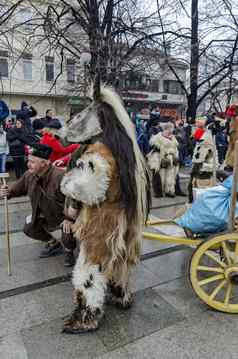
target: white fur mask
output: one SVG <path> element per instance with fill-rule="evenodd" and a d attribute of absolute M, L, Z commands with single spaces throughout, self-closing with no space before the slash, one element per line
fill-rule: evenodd
<path fill-rule="evenodd" d="M 102 131 L 97 113 L 97 106 L 93 104 L 91 104 L 91 105 L 73 117 L 73 118 L 70 124 L 68 125 L 66 138 L 70 142 L 78 143 L 83 142 L 101 133 Z"/>
<path fill-rule="evenodd" d="M 77 160 L 75 168 L 66 174 L 64 176 L 61 183 L 61 191 L 67 196 L 78 201 L 90 206 L 97 205 L 102 202 L 106 199 L 106 193 L 109 186 L 110 179 L 109 174 L 110 167 L 107 161 L 103 157 L 98 154 L 94 153 L 90 153 Z"/>

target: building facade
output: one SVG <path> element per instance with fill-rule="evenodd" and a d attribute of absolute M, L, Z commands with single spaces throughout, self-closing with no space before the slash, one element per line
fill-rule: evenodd
<path fill-rule="evenodd" d="M 47 109 L 53 109 L 55 116 L 64 119 L 68 117 L 71 109 L 70 100 L 74 95 L 75 84 L 77 81 L 77 67 L 73 58 L 64 54 L 64 58 L 60 53 L 60 49 L 55 50 L 49 44 L 43 33 L 41 27 L 33 26 L 32 20 L 35 15 L 33 9 L 24 5 L 19 7 L 6 24 L 6 32 L 7 36 L 0 35 L 0 84 L 1 98 L 8 104 L 9 108 L 13 113 L 20 108 L 22 100 L 36 108 L 39 117 L 44 117 Z M 4 12 L 4 9 L 1 4 L 0 11 Z"/>
<path fill-rule="evenodd" d="M 39 117 L 44 117 L 46 109 L 52 109 L 57 117 L 67 119 L 71 112 L 76 112 L 83 103 L 82 98 L 86 99 L 85 92 L 85 68 L 74 60 L 70 54 L 67 55 L 65 50 L 63 56 L 58 47 L 56 51 L 42 34 L 42 29 L 33 31 L 31 19 L 35 16 L 30 8 L 24 6 L 19 8 L 11 22 L 15 25 L 20 22 L 20 27 L 12 27 L 8 34 L 7 42 L 5 36 L 0 36 L 0 68 L 1 98 L 5 100 L 12 112 L 20 108 L 21 102 L 24 101 L 36 108 Z M 118 82 L 118 89 L 126 103 L 130 103 L 136 109 L 140 110 L 146 107 L 154 107 L 159 106 L 162 115 L 176 118 L 183 115 L 186 104 L 185 98 L 180 83 L 174 74 L 169 68 L 163 53 L 155 50 L 142 50 L 146 53 L 141 56 L 140 50 L 136 51 L 128 61 L 128 65 L 123 69 Z M 185 83 L 187 66 L 183 63 L 170 58 L 170 63 L 183 83 Z M 43 41 L 39 40 L 44 37 Z"/>
<path fill-rule="evenodd" d="M 153 60 L 153 66 L 148 65 L 144 70 L 136 71 L 133 70 L 125 71 L 120 78 L 119 83 L 120 92 L 124 100 L 128 106 L 136 111 L 140 111 L 146 109 L 152 109 L 159 106 L 161 116 L 170 117 L 174 118 L 174 119 L 183 117 L 185 113 L 186 103 L 186 97 L 182 88 L 181 84 L 177 79 L 175 75 L 169 68 L 162 53 L 161 52 L 157 61 Z M 181 81 L 186 85 L 186 79 L 187 65 L 179 61 L 177 61 L 171 58 L 172 65 L 174 70 Z"/>

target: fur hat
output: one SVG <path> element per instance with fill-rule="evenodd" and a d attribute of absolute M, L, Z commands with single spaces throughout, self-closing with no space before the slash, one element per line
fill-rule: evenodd
<path fill-rule="evenodd" d="M 35 119 L 32 124 L 33 130 L 35 131 L 43 129 L 45 127 L 44 123 L 42 119 Z"/>
<path fill-rule="evenodd" d="M 35 143 L 37 144 L 32 144 L 30 147 L 30 152 L 29 150 L 30 155 L 44 159 L 48 160 L 52 152 L 52 148 L 50 146 L 43 144 Z"/>
<path fill-rule="evenodd" d="M 205 127 L 207 123 L 207 117 L 205 116 L 197 116 L 195 120 L 195 125 L 198 127 Z"/>

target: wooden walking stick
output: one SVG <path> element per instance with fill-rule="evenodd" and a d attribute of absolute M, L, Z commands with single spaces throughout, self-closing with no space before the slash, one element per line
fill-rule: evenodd
<path fill-rule="evenodd" d="M 11 259 L 10 240 L 10 235 L 9 220 L 8 201 L 8 199 L 6 195 L 4 198 L 4 205 L 5 223 L 5 235 L 7 247 L 7 254 L 8 270 L 8 274 L 10 277 L 11 273 Z M 7 178 L 9 178 L 9 174 L 7 173 L 0 173 L 0 178 L 2 181 L 3 186 L 7 186 L 6 181 Z"/>

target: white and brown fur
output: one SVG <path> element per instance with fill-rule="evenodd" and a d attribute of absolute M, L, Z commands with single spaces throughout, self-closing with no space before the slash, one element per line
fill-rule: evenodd
<path fill-rule="evenodd" d="M 130 218 L 128 214 L 128 209 L 123 201 L 120 169 L 118 160 L 107 145 L 100 140 L 87 146 L 80 158 L 76 163 L 76 167 L 69 171 L 64 178 L 61 186 L 63 194 L 83 203 L 73 228 L 75 235 L 81 242 L 80 253 L 73 272 L 73 283 L 75 290 L 75 301 L 76 307 L 70 318 L 65 322 L 64 331 L 68 333 L 79 333 L 96 329 L 103 315 L 103 310 L 108 290 L 110 290 L 110 301 L 124 308 L 131 306 L 132 298 L 130 291 L 129 280 L 131 271 L 139 259 L 142 238 L 141 229 L 145 216 L 146 205 L 144 201 L 146 197 L 145 188 L 145 170 L 143 160 L 136 146 L 136 141 L 132 141 L 136 155 L 136 169 L 137 201 L 136 210 Z M 120 112 L 125 115 L 119 104 L 114 104 L 113 110 L 117 105 L 117 116 L 121 116 Z M 106 90 L 106 95 L 110 98 L 109 94 Z"/>
<path fill-rule="evenodd" d="M 165 138 L 161 132 L 156 135 L 152 136 L 150 141 L 150 145 L 156 149 L 151 151 L 148 155 L 148 164 L 150 169 L 156 171 L 154 172 L 159 172 L 161 180 L 162 190 L 162 194 L 168 194 L 175 195 L 175 189 L 176 177 L 178 173 L 179 169 L 178 158 L 178 143 L 174 135 L 171 139 Z M 161 160 L 165 160 L 169 162 L 169 164 L 165 169 L 161 164 Z"/>

